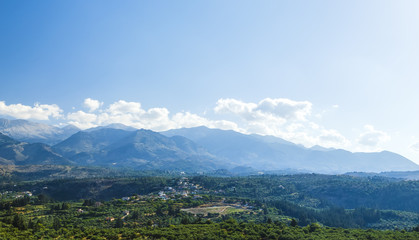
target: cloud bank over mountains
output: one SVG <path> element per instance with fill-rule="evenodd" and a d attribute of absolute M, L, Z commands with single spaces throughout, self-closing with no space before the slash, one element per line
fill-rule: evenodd
<path fill-rule="evenodd" d="M 375 147 L 381 144 L 390 140 L 391 140 L 391 138 L 387 133 L 375 129 L 374 126 L 369 125 L 365 125 L 364 128 L 365 128 L 365 132 L 361 134 L 358 140 L 358 143 L 370 147 Z"/>
<path fill-rule="evenodd" d="M 0 101 L 0 115 L 9 116 L 19 119 L 47 120 L 51 117 L 57 119 L 61 118 L 63 110 L 55 104 L 50 105 L 44 104 L 35 103 L 33 107 L 25 105 L 19 104 L 13 104 L 7 105 L 4 101 Z"/>
<path fill-rule="evenodd" d="M 298 101 L 282 98 L 266 98 L 256 102 L 246 102 L 232 98 L 224 98 L 217 101 L 211 113 L 200 115 L 186 111 L 171 113 L 167 108 L 159 107 L 144 109 L 140 102 L 131 102 L 120 100 L 107 105 L 99 100 L 88 98 L 82 103 L 83 109 L 65 113 L 57 104 L 41 104 L 37 103 L 32 106 L 17 104 L 7 105 L 4 101 L 0 101 L 0 115 L 19 119 L 51 121 L 58 122 L 62 125 L 71 124 L 79 128 L 84 129 L 118 123 L 140 129 L 150 129 L 156 131 L 163 131 L 171 129 L 196 127 L 203 126 L 235 131 L 248 134 L 273 135 L 308 147 L 316 145 L 327 147 L 373 151 L 380 150 L 381 145 L 392 138 L 387 133 L 376 129 L 370 125 L 365 125 L 364 130 L 357 139 L 350 140 L 337 130 L 328 128 L 318 123 L 320 113 L 313 112 L 313 104 L 308 101 Z M 337 109 L 333 105 L 331 109 Z"/>

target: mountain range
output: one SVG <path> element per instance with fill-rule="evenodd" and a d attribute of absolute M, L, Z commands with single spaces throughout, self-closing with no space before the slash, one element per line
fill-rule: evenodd
<path fill-rule="evenodd" d="M 113 166 L 118 167 L 126 167 L 145 170 L 155 169 L 192 171 L 205 170 L 214 170 L 221 167 L 226 167 L 227 165 L 220 162 L 213 156 L 190 140 L 180 136 L 167 137 L 159 133 L 148 130 L 127 131 L 119 129 L 107 128 L 103 128 L 92 131 L 81 131 L 52 147 L 58 153 L 79 165 Z"/>
<path fill-rule="evenodd" d="M 80 130 L 80 129 L 72 125 L 68 125 L 62 128 L 57 127 L 49 125 L 20 119 L 16 120 L 12 120 L 0 118 L 0 132 L 4 134 L 17 140 L 22 141 L 33 143 L 38 142 L 48 144 L 55 144 L 69 137 Z"/>
<path fill-rule="evenodd" d="M 115 124 L 82 131 L 72 126 L 60 128 L 23 120 L 10 120 L 0 119 L 0 132 L 5 133 L 0 135 L 0 163 L 20 165 L 43 164 L 120 167 L 143 170 L 174 170 L 194 172 L 200 171 L 205 172 L 220 169 L 227 169 L 234 172 L 249 172 L 282 170 L 336 174 L 348 172 L 375 172 L 419 170 L 419 166 L 401 155 L 387 151 L 370 153 L 353 153 L 342 149 L 324 148 L 320 146 L 309 148 L 272 136 L 249 135 L 227 130 L 212 129 L 204 127 L 186 128 L 171 130 L 160 133 L 143 129 L 139 130 L 119 124 Z M 53 144 L 51 147 L 45 143 Z"/>
<path fill-rule="evenodd" d="M 330 149 L 317 146 L 312 148 L 308 148 L 271 136 L 247 135 L 236 132 L 216 129 L 211 129 L 204 127 L 196 127 L 171 130 L 161 133 L 167 136 L 172 136 L 179 135 L 191 139 L 208 150 L 208 152 L 231 164 L 251 167 L 260 170 L 269 170 L 291 169 L 303 172 L 334 173 L 341 173 L 357 171 L 363 172 L 404 171 L 411 170 L 418 170 L 419 166 L 408 159 L 398 154 L 387 151 L 368 153 L 354 153 L 340 149 Z"/>
<path fill-rule="evenodd" d="M 50 146 L 42 143 L 27 143 L 18 141 L 11 138 L 5 135 L 0 133 L 0 164 L 3 165 L 67 165 L 72 164 L 69 160 L 56 153 L 52 150 Z"/>

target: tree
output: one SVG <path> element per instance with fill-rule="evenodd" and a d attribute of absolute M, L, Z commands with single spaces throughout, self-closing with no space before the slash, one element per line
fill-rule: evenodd
<path fill-rule="evenodd" d="M 314 232 L 319 229 L 321 229 L 321 228 L 320 224 L 316 223 L 311 223 L 309 226 L 309 232 Z"/>
<path fill-rule="evenodd" d="M 140 212 L 137 210 L 133 211 L 133 212 L 131 216 L 132 219 L 137 220 L 140 218 Z"/>
<path fill-rule="evenodd" d="M 54 228 L 52 229 L 59 230 L 61 227 L 61 222 L 58 218 L 54 218 L 52 227 Z"/>
<path fill-rule="evenodd" d="M 62 203 L 61 210 L 68 210 L 70 207 L 69 203 Z"/>
<path fill-rule="evenodd" d="M 12 221 L 12 225 L 20 230 L 26 230 L 27 228 L 26 224 L 25 223 L 24 219 L 20 214 L 16 214 L 16 216 L 15 214 Z"/>
<path fill-rule="evenodd" d="M 290 225 L 291 227 L 295 227 L 299 224 L 298 223 L 296 220 L 297 219 L 292 218 Z"/>
<path fill-rule="evenodd" d="M 123 219 L 121 218 L 117 218 L 115 222 L 115 228 L 122 228 L 124 226 Z"/>

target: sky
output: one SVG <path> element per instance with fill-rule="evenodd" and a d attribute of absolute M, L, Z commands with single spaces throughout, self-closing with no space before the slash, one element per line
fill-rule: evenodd
<path fill-rule="evenodd" d="M 214 1 L 79 1 L 75 0 L 51 1 L 0 1 L 0 116 L 12 119 L 23 119 L 61 126 L 72 124 L 82 129 L 115 123 L 159 131 L 184 127 L 204 126 L 279 137 L 309 147 L 316 145 L 366 152 L 387 150 L 399 153 L 419 164 L 419 13 L 419 2 L 415 0 L 380 1 L 298 1 Z"/>

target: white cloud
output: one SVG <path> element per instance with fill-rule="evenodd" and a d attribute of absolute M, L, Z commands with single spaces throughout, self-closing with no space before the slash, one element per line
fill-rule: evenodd
<path fill-rule="evenodd" d="M 219 99 L 216 104 L 216 106 L 213 110 L 217 113 L 230 113 L 235 114 L 247 120 L 252 120 L 256 118 L 257 118 L 257 114 L 254 110 L 257 106 L 256 104 L 252 103 L 245 103 L 239 100 L 233 99 Z"/>
<path fill-rule="evenodd" d="M 98 125 L 96 124 L 97 116 L 94 114 L 90 113 L 86 113 L 82 111 L 78 111 L 76 112 L 70 113 L 67 115 L 67 119 L 70 120 L 69 123 L 81 129 L 85 129 L 95 127 Z"/>
<path fill-rule="evenodd" d="M 150 129 L 156 131 L 162 131 L 174 128 L 177 128 L 185 126 L 201 126 L 209 123 L 209 121 L 196 115 L 188 113 L 176 114 L 170 119 L 169 110 L 165 108 L 151 108 L 146 110 L 141 107 L 141 103 L 137 102 L 129 102 L 122 100 L 113 103 L 98 113 L 88 113 L 81 111 L 70 113 L 67 116 L 68 123 L 76 126 L 82 129 L 91 128 L 91 127 L 108 125 L 114 123 L 119 123 L 139 129 L 141 128 Z"/>
<path fill-rule="evenodd" d="M 146 110 L 142 109 L 140 103 L 136 102 L 128 102 L 121 100 L 112 104 L 102 113 L 98 115 L 98 125 L 107 125 L 113 123 L 121 123 L 125 125 L 130 126 L 137 128 L 142 128 L 151 129 L 157 131 L 167 130 L 169 128 L 173 126 L 169 118 L 169 111 L 165 108 L 153 108 Z"/>
<path fill-rule="evenodd" d="M 141 128 L 150 129 L 156 131 L 161 131 L 178 128 L 189 127 L 206 126 L 212 128 L 226 129 L 240 131 L 236 123 L 225 120 L 210 120 L 199 115 L 188 112 L 181 112 L 171 115 L 168 109 L 164 108 L 157 108 L 143 109 L 140 102 L 129 102 L 122 100 L 120 100 L 111 104 L 98 113 L 88 113 L 81 111 L 74 112 L 67 114 L 68 123 L 83 129 L 115 123 L 119 123 L 139 129 Z"/>
<path fill-rule="evenodd" d="M 141 108 L 141 104 L 137 102 L 127 102 L 123 100 L 119 100 L 119 101 L 112 104 L 111 104 L 107 110 L 107 111 L 113 115 L 128 114 L 139 114 L 144 112 L 143 108 L 142 110 Z"/>
<path fill-rule="evenodd" d="M 419 142 L 417 142 L 413 144 L 408 147 L 414 151 L 419 152 Z"/>
<path fill-rule="evenodd" d="M 51 105 L 35 103 L 33 107 L 25 105 L 19 104 L 14 104 L 6 105 L 5 101 L 0 101 L 0 115 L 10 116 L 15 118 L 22 119 L 46 120 L 48 120 L 52 117 L 57 119 L 63 116 L 60 114 L 64 111 L 54 104 Z"/>
<path fill-rule="evenodd" d="M 279 98 L 275 99 L 267 98 L 255 103 L 242 101 L 234 99 L 219 99 L 214 110 L 216 114 L 231 116 L 239 118 L 238 127 L 243 133 L 254 133 L 264 135 L 271 135 L 283 138 L 289 141 L 302 144 L 306 146 L 320 145 L 326 147 L 331 147 L 342 148 L 350 145 L 350 141 L 336 130 L 327 129 L 310 120 L 312 109 L 312 103 L 305 101 L 294 101 L 289 99 Z"/>
<path fill-rule="evenodd" d="M 271 114 L 277 117 L 284 118 L 282 119 L 292 120 L 296 119 L 301 120 L 306 120 L 306 116 L 311 115 L 311 110 L 312 104 L 307 101 L 295 101 L 287 99 L 282 98 L 276 99 L 266 98 L 259 102 L 258 106 L 255 110 L 260 112 L 264 114 Z"/>
<path fill-rule="evenodd" d="M 173 122 L 176 124 L 176 128 L 180 128 L 184 127 L 187 128 L 200 126 L 204 126 L 208 125 L 209 121 L 209 120 L 198 115 L 190 113 L 191 112 L 178 112 L 180 113 L 176 113 L 172 118 Z"/>
<path fill-rule="evenodd" d="M 389 141 L 391 138 L 388 134 L 382 131 L 376 130 L 373 126 L 369 125 L 364 125 L 365 132 L 360 135 L 357 141 L 359 144 L 370 148 L 375 148 L 379 147 L 382 143 Z"/>
<path fill-rule="evenodd" d="M 90 113 L 91 112 L 92 112 L 100 108 L 103 104 L 103 102 L 100 102 L 100 101 L 89 98 L 88 98 L 84 100 L 84 106 L 88 108 Z"/>
<path fill-rule="evenodd" d="M 205 118 L 198 115 L 187 112 L 179 112 L 181 113 L 176 113 L 172 118 L 172 120 L 175 126 L 175 128 L 188 128 L 200 126 L 206 126 L 210 128 L 216 128 L 226 130 L 230 130 L 241 131 L 238 127 L 236 123 L 230 121 L 222 120 L 210 120 Z"/>
<path fill-rule="evenodd" d="M 318 138 L 318 141 L 319 145 L 326 147 L 343 148 L 349 146 L 350 144 L 349 140 L 348 140 L 341 134 L 337 131 L 332 129 L 333 130 L 326 130 L 324 129 Z"/>
<path fill-rule="evenodd" d="M 241 117 L 246 120 L 251 121 L 261 119 L 272 118 L 276 118 L 282 122 L 289 120 L 306 120 L 306 117 L 311 114 L 311 110 L 312 104 L 307 101 L 295 101 L 288 99 L 280 98 L 276 99 L 266 98 L 257 103 L 246 103 L 242 101 L 234 99 L 219 99 L 214 110 L 217 113 L 228 113 L 235 114 Z"/>

